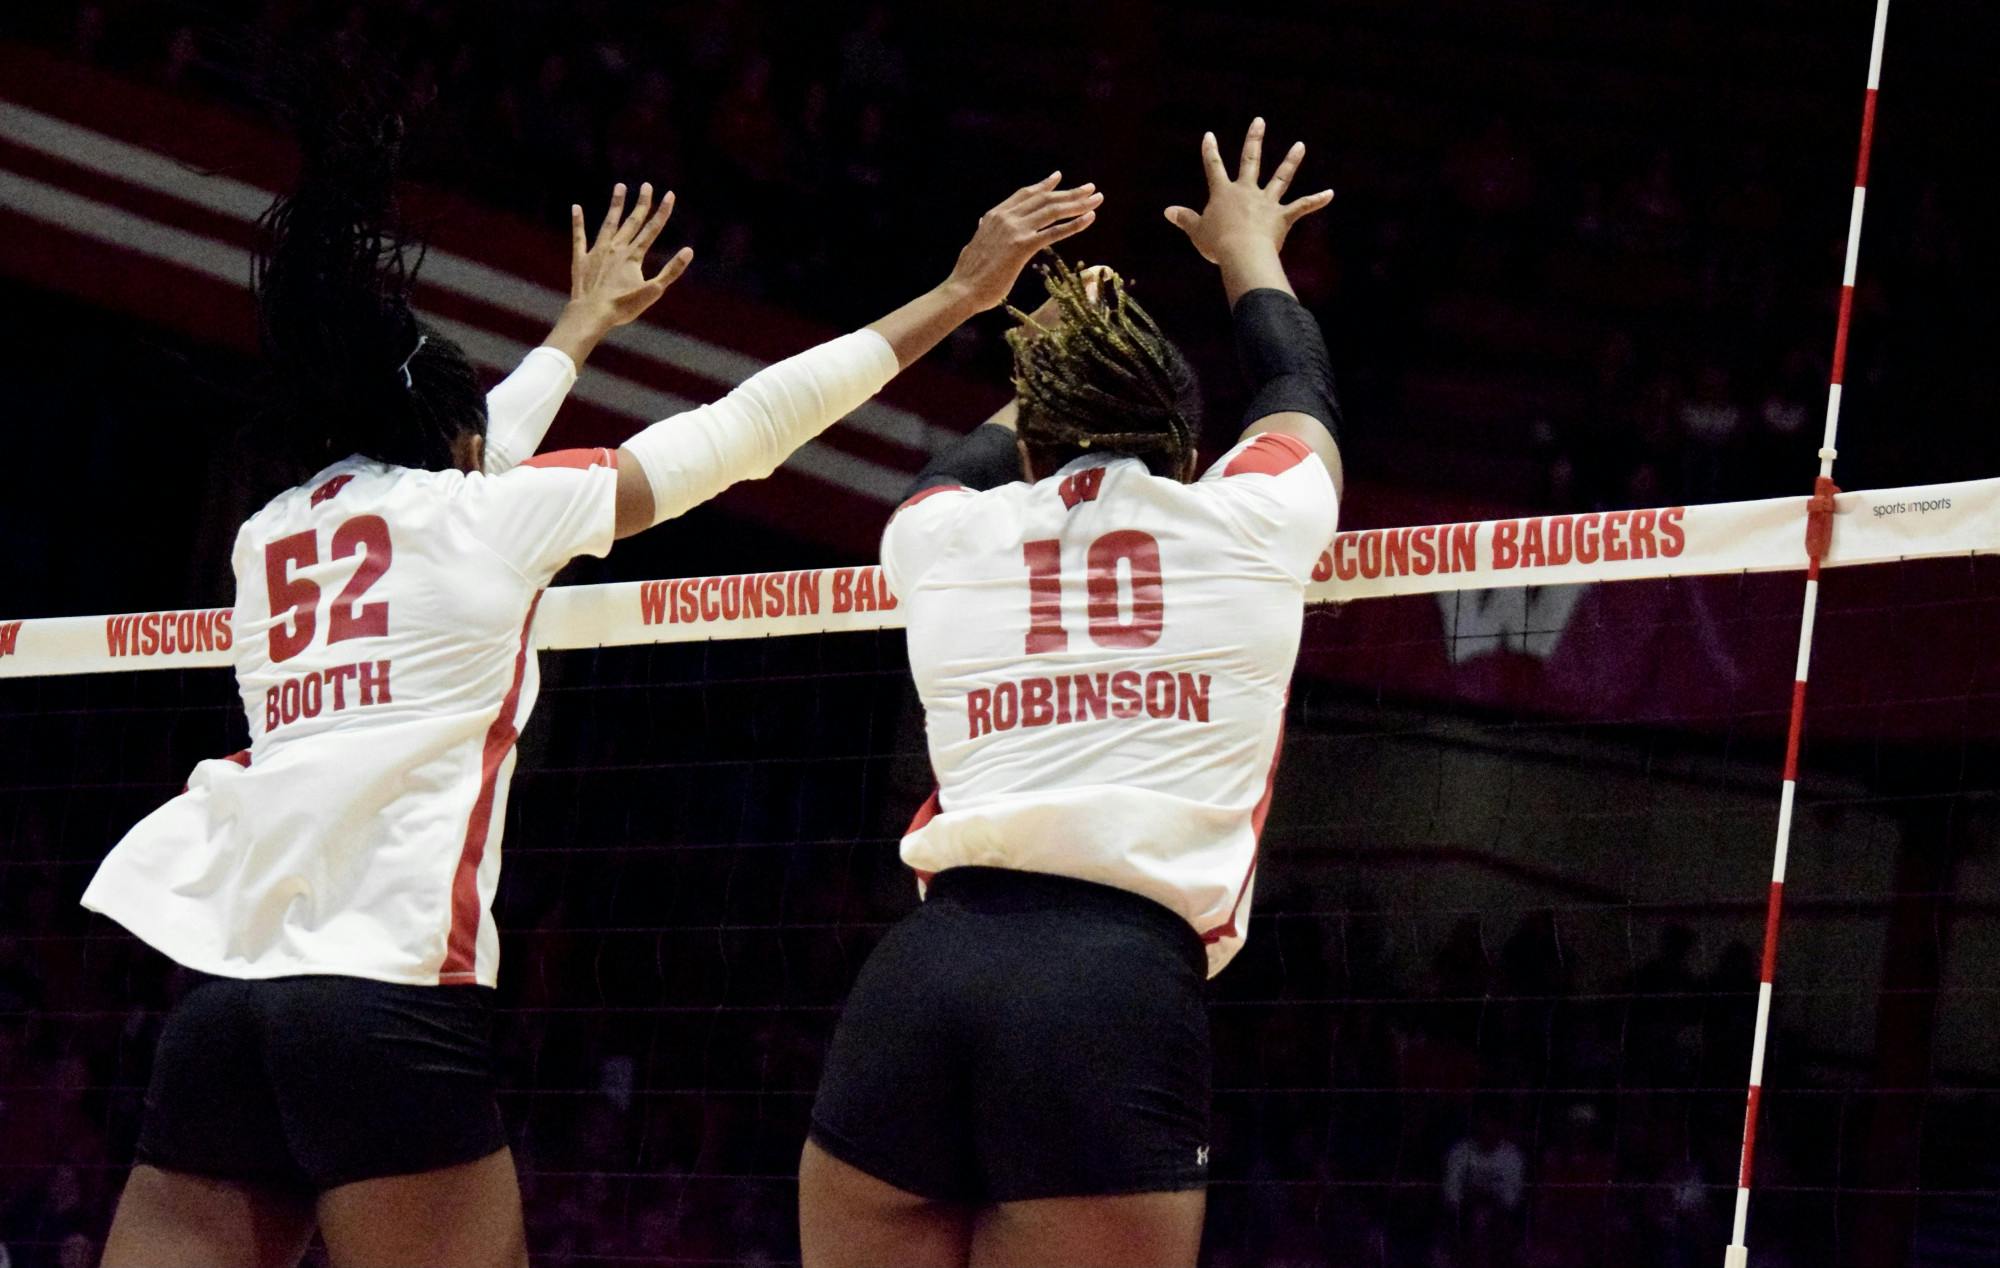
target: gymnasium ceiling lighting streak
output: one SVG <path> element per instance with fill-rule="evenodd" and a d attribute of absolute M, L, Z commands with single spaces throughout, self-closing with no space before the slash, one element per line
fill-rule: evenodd
<path fill-rule="evenodd" d="M 236 220 L 248 234 L 273 192 L 230 177 L 199 172 L 161 154 L 13 103 L 0 102 L 0 137 L 38 153 Z M 0 204 L 53 226 L 238 286 L 250 275 L 245 249 L 0 168 Z M 566 297 L 553 289 L 451 252 L 431 249 L 422 276 L 426 284 L 541 323 L 560 308 Z M 710 342 L 654 326 L 628 326 L 614 333 L 609 343 L 645 360 L 725 386 L 740 382 L 766 363 Z M 824 440 L 811 442 L 785 464 L 791 470 L 886 505 L 894 504 L 913 470 L 893 467 L 847 452 Z M 641 424 L 689 408 L 694 402 L 619 375 L 592 368 L 579 382 L 576 396 Z M 923 454 L 934 451 L 957 435 L 910 412 L 876 400 L 852 415 L 841 425 Z M 489 370 L 505 373 L 527 349 L 522 343 L 463 322 L 426 314 Z"/>

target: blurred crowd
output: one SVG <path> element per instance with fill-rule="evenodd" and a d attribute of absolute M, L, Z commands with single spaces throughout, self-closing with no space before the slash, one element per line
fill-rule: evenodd
<path fill-rule="evenodd" d="M 1039 4 L 976 12 L 880 0 L 815 6 L 537 2 L 90 0 L 37 7 L 33 33 L 81 58 L 195 94 L 254 104 L 260 52 L 315 39 L 354 46 L 396 67 L 431 140 L 425 174 L 550 225 L 618 179 L 657 177 L 683 193 L 676 237 L 694 243 L 703 279 L 832 322 L 866 317 L 942 267 L 970 213 L 1055 161 L 1101 180 L 1113 197 L 1089 242 L 1174 303 L 1167 325 L 1194 345 L 1223 408 L 1234 389 L 1212 287 L 1155 210 L 1193 197 L 1192 139 L 1207 125 L 1229 134 L 1256 108 L 1314 145 L 1304 182 L 1340 188 L 1336 211 L 1303 227 L 1289 253 L 1297 284 L 1334 333 L 1359 478 L 1561 510 L 1801 492 L 1809 480 L 1828 377 L 1865 23 L 1829 25 L 1812 5 L 1680 6 L 1670 16 L 1621 5 L 1586 23 L 1552 0 L 1439 8 L 1449 22 L 1370 0 L 1306 18 L 1241 14 L 1219 4 L 1119 2 L 1087 14 Z M 1906 130 L 1902 180 L 1875 204 L 1850 383 L 1895 412 L 1975 408 L 1960 346 L 1944 326 L 1967 261 L 1951 172 L 1924 172 Z M 1877 484 L 1928 476 L 1933 450 L 1873 427 Z M 1224 30 L 1246 63 L 1214 65 L 1213 37 Z M 990 347 L 967 368 L 997 370 Z"/>
<path fill-rule="evenodd" d="M 1337 917 L 1277 909 L 1258 932 L 1267 941 L 1241 981 L 1223 981 L 1215 1016 L 1223 1087 L 1235 1082 L 1219 1142 L 1244 1189 L 1212 1203 L 1214 1266 L 1365 1264 L 1414 1268 L 1671 1268 L 1712 1262 L 1724 1243 L 1740 1134 L 1742 1065 L 1754 1012 L 1756 963 L 1742 942 L 1703 945 L 1690 926 L 1666 926 L 1651 954 L 1619 972 L 1582 961 L 1558 911 L 1464 913 L 1433 947 L 1392 946 L 1393 916 L 1356 891 Z M 1822 1230 L 1778 1215 L 1759 1224 L 1760 1263 L 1815 1262 L 1801 1253 Z M 1783 1175 L 1803 1141 L 1795 1135 L 1767 1145 L 1764 1175 Z"/>

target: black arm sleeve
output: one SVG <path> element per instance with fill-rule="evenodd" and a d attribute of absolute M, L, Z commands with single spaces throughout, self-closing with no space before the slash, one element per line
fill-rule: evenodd
<path fill-rule="evenodd" d="M 1015 433 L 1012 429 L 991 423 L 984 423 L 931 459 L 904 492 L 904 500 L 928 488 L 957 485 L 977 490 L 986 490 L 1023 479 L 1023 470 Z"/>
<path fill-rule="evenodd" d="M 1239 361 L 1252 394 L 1243 418 L 1246 427 L 1276 412 L 1306 413 L 1321 422 L 1337 441 L 1341 412 L 1334 392 L 1334 381 L 1328 351 L 1318 323 L 1296 298 L 1275 288 L 1260 288 L 1240 296 L 1231 314 Z"/>

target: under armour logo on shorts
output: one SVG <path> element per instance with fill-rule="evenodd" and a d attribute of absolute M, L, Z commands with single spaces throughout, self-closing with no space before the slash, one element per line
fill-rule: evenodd
<path fill-rule="evenodd" d="M 1205 1146 L 1198 1147 L 1196 1160 L 1197 1166 L 1206 1167 L 1209 1162 L 1209 1146 Z"/>

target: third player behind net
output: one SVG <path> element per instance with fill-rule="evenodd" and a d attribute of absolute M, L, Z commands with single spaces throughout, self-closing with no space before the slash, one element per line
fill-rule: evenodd
<path fill-rule="evenodd" d="M 1209 1163 L 1210 1051 L 1204 987 L 1242 945 L 1311 570 L 1336 527 L 1338 411 L 1323 337 L 1291 291 L 1278 253 L 1292 224 L 1331 202 L 1331 192 L 1283 201 L 1305 147 L 1294 144 L 1267 183 L 1261 180 L 1262 119 L 1252 123 L 1233 177 L 1209 134 L 1202 139 L 1208 205 L 1166 212 L 1221 274 L 1252 399 L 1240 440 L 1197 479 L 1198 390 L 1186 360 L 1113 271 L 1046 267 L 1049 303 L 1011 332 L 1017 400 L 926 469 L 884 533 L 882 567 L 907 609 L 909 655 L 940 788 L 904 836 L 901 855 L 927 886 L 927 901 L 889 933 L 860 973 L 832 1044 L 801 1165 L 801 1241 L 807 1266 L 981 1264 L 1194 1265 L 1201 1237 Z"/>

